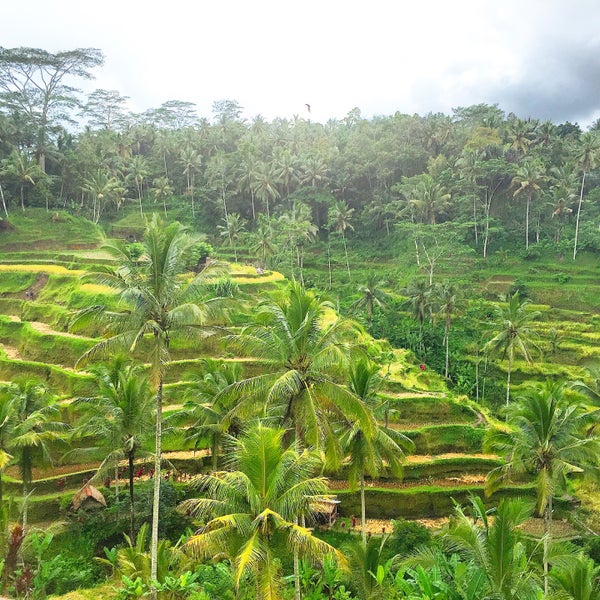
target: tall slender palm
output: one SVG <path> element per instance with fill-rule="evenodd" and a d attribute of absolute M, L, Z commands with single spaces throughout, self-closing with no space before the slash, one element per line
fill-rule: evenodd
<path fill-rule="evenodd" d="M 24 530 L 27 525 L 27 498 L 31 488 L 33 467 L 36 461 L 40 463 L 46 463 L 50 461 L 50 452 L 52 445 L 64 440 L 64 435 L 70 427 L 60 420 L 60 411 L 54 400 L 45 387 L 40 382 L 24 379 L 19 379 L 10 384 L 7 390 L 11 397 L 11 405 L 13 424 L 8 450 L 14 456 L 13 460 L 18 466 L 21 474 L 23 494 L 23 509 L 22 518 Z"/>
<path fill-rule="evenodd" d="M 449 372 L 449 338 L 452 319 L 458 307 L 458 289 L 455 285 L 445 282 L 434 287 L 434 295 L 437 302 L 437 312 L 444 317 L 444 335 L 445 357 L 445 376 L 447 379 Z"/>
<path fill-rule="evenodd" d="M 333 420 L 358 421 L 366 434 L 370 435 L 374 427 L 373 417 L 365 404 L 344 386 L 338 383 L 338 376 L 344 365 L 348 351 L 348 344 L 352 342 L 355 334 L 353 325 L 345 320 L 334 315 L 333 305 L 296 283 L 291 283 L 283 296 L 276 300 L 268 299 L 260 302 L 256 310 L 255 321 L 231 339 L 246 353 L 268 361 L 264 374 L 247 378 L 228 387 L 221 396 L 220 402 L 239 401 L 229 414 L 244 419 L 259 414 L 270 417 L 282 426 L 290 427 L 298 442 L 316 448 L 325 448 L 331 464 L 339 466 L 342 456 L 338 437 L 333 426 Z"/>
<path fill-rule="evenodd" d="M 529 246 L 529 233 L 530 211 L 531 202 L 534 195 L 539 193 L 546 178 L 542 164 L 533 160 L 527 160 L 518 168 L 516 173 L 512 180 L 512 185 L 516 188 L 513 194 L 514 197 L 524 195 L 526 199 L 526 225 L 525 242 L 526 250 Z"/>
<path fill-rule="evenodd" d="M 267 217 L 270 217 L 270 203 L 276 200 L 280 195 L 276 185 L 277 178 L 275 172 L 275 166 L 271 163 L 259 163 L 256 168 L 256 174 L 254 188 L 254 193 L 257 198 L 265 203 Z"/>
<path fill-rule="evenodd" d="M 90 369 L 95 376 L 98 392 L 92 397 L 77 398 L 74 404 L 82 406 L 82 416 L 78 423 L 78 435 L 92 440 L 91 445 L 86 445 L 85 450 L 89 453 L 96 453 L 100 450 L 108 453 L 103 460 L 97 472 L 97 477 L 101 477 L 112 465 L 117 465 L 119 460 L 126 459 L 128 464 L 130 507 L 130 539 L 135 542 L 134 464 L 135 459 L 139 456 L 145 441 L 151 436 L 153 421 L 153 399 L 147 376 L 141 366 L 128 364 L 128 360 L 122 356 L 118 356 L 111 363 L 98 365 Z"/>
<path fill-rule="evenodd" d="M 431 314 L 431 286 L 425 280 L 420 279 L 413 282 L 404 292 L 408 298 L 407 302 L 411 309 L 413 315 L 418 322 L 419 330 L 419 349 L 422 354 L 424 352 L 423 337 L 423 327 L 426 316 Z"/>
<path fill-rule="evenodd" d="M 201 157 L 195 149 L 188 146 L 182 149 L 178 160 L 183 168 L 182 174 L 186 175 L 187 181 L 187 186 L 186 191 L 189 195 L 191 200 L 192 216 L 193 218 L 195 215 L 195 187 L 196 175 L 199 173 L 202 163 Z"/>
<path fill-rule="evenodd" d="M 225 237 L 228 239 L 230 247 L 234 250 L 234 261 L 237 262 L 237 245 L 245 229 L 245 219 L 238 213 L 231 211 L 224 220 L 224 225 L 218 225 L 217 228 L 219 230 L 221 237 Z"/>
<path fill-rule="evenodd" d="M 143 217 L 143 204 L 142 206 L 144 182 L 150 173 L 147 162 L 144 156 L 138 154 L 132 157 L 127 166 L 128 176 L 134 183 L 138 198 L 141 216 Z"/>
<path fill-rule="evenodd" d="M 405 452 L 414 448 L 412 441 L 401 433 L 378 424 L 375 429 L 368 432 L 362 430 L 359 422 L 346 424 L 341 433 L 341 444 L 350 459 L 349 472 L 350 489 L 354 490 L 359 485 L 361 500 L 361 527 L 363 543 L 367 541 L 366 523 L 365 474 L 373 478 L 378 476 L 386 465 L 396 477 L 401 477 L 405 456 Z M 374 410 L 377 403 L 377 391 L 381 388 L 382 380 L 378 373 L 379 367 L 364 358 L 351 364 L 349 372 L 349 388 L 365 405 Z"/>
<path fill-rule="evenodd" d="M 516 402 L 507 408 L 507 428 L 489 430 L 484 441 L 484 449 L 500 454 L 506 458 L 506 463 L 489 472 L 487 486 L 488 491 L 494 491 L 504 482 L 527 473 L 535 476 L 538 514 L 543 514 L 546 531 L 544 549 L 545 592 L 548 593 L 548 539 L 551 533 L 552 513 L 552 500 L 558 490 L 564 488 L 568 476 L 573 473 L 598 472 L 597 458 L 600 451 L 600 438 L 589 425 L 598 423 L 596 412 L 591 412 L 582 404 L 568 400 L 565 394 L 567 384 L 548 381 L 544 385 L 533 388 L 518 398 Z"/>
<path fill-rule="evenodd" d="M 295 521 L 298 514 L 310 515 L 312 506 L 324 497 L 327 491 L 326 480 L 315 476 L 321 463 L 313 452 L 285 448 L 283 443 L 284 431 L 265 427 L 259 424 L 238 440 L 231 439 L 231 471 L 201 476 L 194 482 L 206 497 L 184 501 L 180 509 L 209 520 L 203 528 L 189 539 L 186 545 L 193 554 L 203 559 L 224 554 L 231 562 L 236 592 L 243 578 L 250 573 L 256 589 L 255 596 L 258 600 L 278 600 L 282 598 L 282 581 L 280 564 L 276 559 L 282 552 L 285 557 L 291 549 L 312 562 L 319 562 L 326 555 L 333 555 L 341 566 L 347 565 L 344 556 L 336 549 L 312 535 L 311 530 L 298 525 Z"/>
<path fill-rule="evenodd" d="M 155 178 L 153 181 L 152 193 L 156 201 L 162 201 L 165 217 L 168 218 L 166 200 L 173 196 L 173 191 L 170 180 L 164 176 L 163 177 Z"/>
<path fill-rule="evenodd" d="M 44 177 L 44 173 L 37 162 L 33 158 L 29 157 L 24 153 L 15 150 L 8 158 L 3 161 L 5 174 L 16 179 L 19 186 L 21 206 L 22 210 L 25 210 L 25 191 L 29 186 L 34 187 L 39 180 Z"/>
<path fill-rule="evenodd" d="M 203 359 L 202 371 L 201 376 L 193 381 L 186 394 L 183 407 L 169 418 L 168 422 L 177 426 L 184 426 L 186 441 L 193 441 L 196 448 L 198 444 L 208 439 L 211 452 L 213 471 L 217 470 L 222 444 L 227 434 L 239 429 L 239 425 L 230 423 L 228 428 L 224 428 L 225 416 L 231 407 L 224 407 L 215 403 L 215 400 L 224 389 L 241 379 L 241 367 L 239 363 L 229 363 L 212 359 Z"/>
<path fill-rule="evenodd" d="M 573 260 L 576 260 L 578 241 L 580 216 L 585 186 L 585 181 L 587 173 L 597 164 L 600 157 L 600 138 L 596 132 L 587 132 L 582 135 L 576 153 L 575 159 L 582 173 L 582 177 L 576 219 L 575 235 L 573 253 Z"/>
<path fill-rule="evenodd" d="M 369 328 L 371 325 L 375 307 L 384 308 L 389 297 L 382 288 L 383 283 L 376 273 L 371 273 L 367 279 L 366 283 L 359 286 L 358 291 L 362 296 L 351 305 L 351 309 L 366 308 L 367 321 Z"/>
<path fill-rule="evenodd" d="M 113 288 L 122 302 L 117 312 L 104 305 L 92 307 L 79 314 L 73 325 L 83 325 L 91 320 L 98 320 L 106 325 L 106 337 L 82 356 L 79 365 L 97 356 L 106 356 L 123 349 L 132 353 L 144 349 L 144 341 L 147 345 L 147 358 L 150 365 L 150 379 L 156 393 L 154 490 L 151 541 L 152 578 L 156 580 L 161 468 L 162 460 L 162 412 L 163 384 L 170 360 L 170 341 L 176 336 L 199 338 L 214 332 L 208 325 L 212 316 L 219 311 L 219 299 L 205 299 L 203 285 L 211 269 L 205 269 L 190 282 L 181 276 L 185 270 L 188 253 L 195 241 L 179 223 L 164 224 L 155 214 L 147 226 L 143 241 L 145 251 L 137 262 L 131 259 L 124 245 L 117 242 L 103 246 L 120 264 L 115 270 L 92 274 L 87 278 Z"/>
<path fill-rule="evenodd" d="M 258 226 L 249 236 L 249 245 L 251 252 L 260 256 L 262 266 L 266 267 L 270 258 L 275 252 L 276 248 L 274 242 L 275 233 L 271 223 L 266 217 L 265 215 L 260 215 L 258 221 Z"/>
<path fill-rule="evenodd" d="M 346 232 L 354 229 L 351 221 L 354 209 L 349 207 L 343 200 L 336 201 L 336 203 L 330 216 L 330 222 L 332 227 L 341 235 L 343 242 L 347 269 L 349 280 L 352 281 L 351 273 L 349 264 L 346 237 Z"/>
<path fill-rule="evenodd" d="M 494 327 L 497 333 L 493 338 L 486 343 L 485 348 L 486 352 L 500 352 L 502 359 L 508 358 L 506 404 L 510 402 L 510 391 L 511 375 L 515 354 L 520 354 L 528 363 L 532 362 L 531 348 L 539 349 L 536 343 L 537 334 L 531 326 L 531 323 L 542 314 L 538 311 L 529 310 L 528 306 L 530 302 L 526 297 L 522 299 L 518 291 L 510 297 L 506 306 L 496 305 L 494 311 Z"/>
<path fill-rule="evenodd" d="M 102 215 L 105 206 L 108 201 L 113 200 L 121 195 L 123 190 L 118 179 L 106 171 L 99 168 L 95 173 L 85 178 L 81 187 L 82 191 L 90 195 L 92 202 L 92 219 L 94 223 L 98 223 Z"/>

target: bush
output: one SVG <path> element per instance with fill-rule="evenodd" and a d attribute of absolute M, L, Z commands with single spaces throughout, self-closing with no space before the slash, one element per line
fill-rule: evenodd
<path fill-rule="evenodd" d="M 426 527 L 415 521 L 410 521 L 400 518 L 396 520 L 392 520 L 393 528 L 393 533 L 387 543 L 396 554 L 405 555 L 412 551 L 419 546 L 427 544 L 431 541 L 431 535 Z"/>

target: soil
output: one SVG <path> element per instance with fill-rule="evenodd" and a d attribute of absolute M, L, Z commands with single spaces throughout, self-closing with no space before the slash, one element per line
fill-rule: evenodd
<path fill-rule="evenodd" d="M 22 357 L 17 349 L 13 347 L 0 343 L 0 347 L 6 354 L 9 359 L 14 360 L 22 360 Z"/>

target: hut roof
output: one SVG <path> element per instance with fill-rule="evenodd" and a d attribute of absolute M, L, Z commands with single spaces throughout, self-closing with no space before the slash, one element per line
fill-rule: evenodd
<path fill-rule="evenodd" d="M 89 484 L 87 484 L 82 488 L 75 494 L 73 498 L 72 503 L 74 510 L 79 510 L 83 503 L 90 499 L 106 507 L 106 501 L 102 493 L 96 488 Z"/>

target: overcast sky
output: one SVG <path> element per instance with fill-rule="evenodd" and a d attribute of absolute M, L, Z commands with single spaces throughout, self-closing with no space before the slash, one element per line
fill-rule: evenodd
<path fill-rule="evenodd" d="M 236 99 L 243 107 L 246 118 L 261 114 L 266 118 L 308 116 L 305 103 L 311 104 L 311 119 L 324 122 L 331 118 L 341 118 L 357 106 L 365 117 L 403 113 L 451 112 L 451 108 L 486 102 L 523 117 L 579 122 L 583 127 L 600 116 L 600 2 L 594 0 L 290 0 L 45 0 L 0 0 L 0 45 L 6 47 L 33 46 L 53 52 L 81 47 L 99 47 L 107 58 L 90 89 L 113 89 L 130 98 L 130 109 L 138 112 L 174 99 L 195 102 L 201 116 L 210 116 L 213 100 Z"/>

